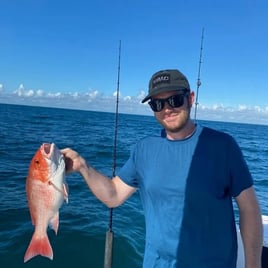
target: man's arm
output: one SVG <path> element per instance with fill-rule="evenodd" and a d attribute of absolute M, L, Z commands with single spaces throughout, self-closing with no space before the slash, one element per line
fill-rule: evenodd
<path fill-rule="evenodd" d="M 261 268 L 261 259 L 263 240 L 263 231 L 261 214 L 259 205 L 256 196 L 253 186 L 241 192 L 236 198 L 236 201 L 238 205 L 239 210 L 240 222 L 240 230 L 244 247 L 245 259 L 245 268 Z"/>
<path fill-rule="evenodd" d="M 74 172 L 79 172 L 82 176 L 90 189 L 97 198 L 109 207 L 114 207 L 118 206 L 123 203 L 126 199 L 136 191 L 136 188 L 130 186 L 125 183 L 117 176 L 111 179 L 95 170 L 93 167 L 87 165 L 85 159 L 80 156 L 77 152 L 68 148 L 61 150 L 65 158 L 66 170 L 67 174 Z"/>

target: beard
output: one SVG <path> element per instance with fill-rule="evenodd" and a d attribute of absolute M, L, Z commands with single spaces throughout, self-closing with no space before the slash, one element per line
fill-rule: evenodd
<path fill-rule="evenodd" d="M 182 131 L 186 128 L 188 124 L 191 120 L 190 119 L 190 113 L 184 113 L 184 112 L 182 113 L 177 115 L 175 119 L 173 120 L 166 119 L 161 121 L 161 122 L 159 121 L 161 125 L 165 128 L 167 132 L 173 133 L 177 133 Z"/>
<path fill-rule="evenodd" d="M 168 115 L 164 115 L 164 118 L 157 116 L 156 117 L 159 123 L 164 127 L 166 131 L 172 133 L 176 133 L 181 131 L 185 129 L 185 128 L 191 120 L 190 118 L 191 106 L 188 99 L 188 101 L 183 109 L 179 108 L 179 110 L 174 109 L 173 111 L 170 111 Z"/>

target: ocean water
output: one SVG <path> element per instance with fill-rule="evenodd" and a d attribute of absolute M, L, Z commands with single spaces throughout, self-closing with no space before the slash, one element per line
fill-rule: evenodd
<path fill-rule="evenodd" d="M 60 148 L 70 147 L 76 150 L 84 156 L 90 164 L 108 176 L 112 175 L 114 141 L 114 127 L 115 115 L 110 113 L 24 106 L 0 104 L 0 233 L 0 267 L 26 267 L 42 268 L 47 267 L 63 267 L 68 268 L 89 267 L 96 268 L 103 267 L 105 243 L 105 234 L 109 225 L 109 209 L 95 198 L 88 189 L 82 178 L 77 174 L 73 174 L 67 177 L 69 188 L 69 204 L 64 203 L 60 210 L 60 224 L 57 237 L 52 230 L 47 230 L 54 253 L 54 261 L 38 256 L 24 264 L 23 258 L 34 229 L 31 223 L 25 192 L 25 181 L 31 159 L 41 144 L 45 142 L 53 142 Z M 254 179 L 257 193 L 263 214 L 268 215 L 267 187 L 268 183 L 268 126 L 246 124 L 200 121 L 200 124 L 224 131 L 233 135 L 241 147 Z M 113 256 L 113 267 L 119 268 L 134 267 L 141 267 L 144 247 L 144 223 L 143 212 L 137 192 L 125 204 L 113 210 L 113 229 L 114 233 Z M 153 117 L 147 116 L 119 114 L 116 162 L 117 170 L 127 160 L 132 145 L 141 138 L 160 131 L 160 127 Z"/>

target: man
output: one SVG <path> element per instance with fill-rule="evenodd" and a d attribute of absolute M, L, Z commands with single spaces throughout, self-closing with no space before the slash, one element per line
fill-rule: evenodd
<path fill-rule="evenodd" d="M 187 78 L 178 70 L 164 70 L 153 75 L 149 83 L 149 92 L 142 102 L 148 101 L 158 121 L 164 128 L 160 136 L 148 137 L 138 142 L 133 150 L 129 159 L 114 178 L 110 179 L 103 175 L 87 164 L 85 160 L 76 152 L 70 149 L 62 150 L 66 160 L 67 172 L 80 172 L 89 187 L 96 197 L 109 207 L 115 207 L 121 204 L 139 188 L 142 203 L 144 210 L 146 226 L 146 242 L 143 267 L 150 268 L 154 267 L 205 268 L 236 268 L 237 247 L 236 227 L 232 202 L 232 197 L 236 200 L 239 209 L 240 229 L 245 251 L 245 268 L 261 268 L 260 264 L 262 245 L 262 225 L 260 211 L 253 186 L 253 181 L 240 149 L 232 137 L 227 134 L 195 124 L 190 117 L 191 108 L 194 102 L 194 92 L 191 91 Z"/>

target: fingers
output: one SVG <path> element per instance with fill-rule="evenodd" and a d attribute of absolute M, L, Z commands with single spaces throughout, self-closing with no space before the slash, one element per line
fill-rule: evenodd
<path fill-rule="evenodd" d="M 77 154 L 76 152 L 69 148 L 65 148 L 60 150 L 64 157 L 65 163 L 65 167 L 66 175 L 67 175 L 73 172 L 74 170 L 74 166 L 73 168 L 74 164 L 73 161 L 75 158 Z"/>
<path fill-rule="evenodd" d="M 69 154 L 72 150 L 69 148 L 65 148 L 60 150 L 61 152 L 64 156 Z"/>
<path fill-rule="evenodd" d="M 75 151 L 69 148 L 64 148 L 66 149 L 62 149 L 61 152 L 65 158 L 66 159 L 70 158 L 70 159 L 74 160 L 78 155 L 79 154 Z"/>

